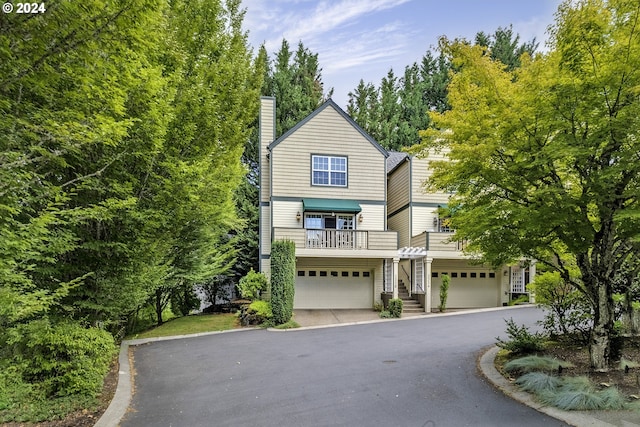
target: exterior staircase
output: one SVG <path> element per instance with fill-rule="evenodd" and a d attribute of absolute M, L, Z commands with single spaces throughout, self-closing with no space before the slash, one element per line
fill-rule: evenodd
<path fill-rule="evenodd" d="M 418 301 L 413 298 L 409 296 L 409 293 L 403 281 L 400 279 L 398 289 L 398 296 L 403 302 L 403 313 L 423 313 L 424 309 Z"/>

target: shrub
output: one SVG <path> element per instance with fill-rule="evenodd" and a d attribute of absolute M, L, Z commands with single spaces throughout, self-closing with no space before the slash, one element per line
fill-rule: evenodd
<path fill-rule="evenodd" d="M 266 301 L 258 300 L 252 302 L 249 306 L 249 310 L 257 315 L 266 319 L 272 318 L 271 304 Z"/>
<path fill-rule="evenodd" d="M 544 308 L 546 312 L 542 325 L 546 332 L 553 335 L 562 335 L 575 339 L 584 344 L 588 342 L 593 321 L 592 310 L 585 296 L 574 287 L 563 280 L 558 272 L 546 272 L 535 276 L 535 281 L 526 288 L 535 295 L 536 302 Z"/>
<path fill-rule="evenodd" d="M 380 318 L 384 318 L 383 319 L 387 318 L 391 318 L 393 317 L 389 311 L 387 310 L 381 310 L 379 314 Z"/>
<path fill-rule="evenodd" d="M 529 295 L 521 295 L 518 297 L 508 302 L 509 307 L 510 306 L 513 306 L 522 304 L 529 303 Z"/>
<path fill-rule="evenodd" d="M 397 298 L 389 300 L 389 310 L 388 310 L 392 318 L 400 318 L 402 314 L 403 307 L 403 303 L 402 299 Z"/>
<path fill-rule="evenodd" d="M 542 350 L 546 337 L 540 333 L 531 333 L 525 325 L 519 326 L 515 324 L 513 317 L 508 320 L 505 320 L 507 327 L 506 332 L 509 340 L 505 341 L 498 337 L 496 338 L 498 347 L 505 349 L 515 354 L 527 354 Z"/>
<path fill-rule="evenodd" d="M 439 294 L 440 299 L 440 303 L 439 308 L 440 312 L 444 312 L 446 309 L 448 295 L 448 291 L 450 283 L 450 278 L 447 274 L 443 274 Z"/>
<path fill-rule="evenodd" d="M 259 300 L 257 300 L 248 305 L 243 305 L 241 308 L 239 318 L 242 326 L 260 325 L 270 321 L 273 316 L 270 302 Z"/>
<path fill-rule="evenodd" d="M 242 297 L 243 298 L 253 300 L 260 298 L 260 294 L 267 289 L 268 283 L 267 279 L 262 273 L 256 272 L 252 269 L 239 281 L 238 288 Z"/>
<path fill-rule="evenodd" d="M 273 316 L 273 320 L 275 324 L 282 324 L 287 322 L 291 319 L 293 312 L 293 308 L 295 276 L 295 245 L 292 241 L 284 240 L 274 242 L 272 246 L 271 255 L 271 301 Z"/>
<path fill-rule="evenodd" d="M 47 396 L 58 396 L 79 395 L 96 396 L 102 387 L 104 377 L 115 354 L 116 347 L 112 336 L 105 331 L 95 328 L 85 328 L 75 323 L 67 322 L 52 324 L 46 319 L 29 322 L 14 329 L 7 343 L 12 348 L 14 362 L 21 367 L 25 381 L 42 384 Z"/>

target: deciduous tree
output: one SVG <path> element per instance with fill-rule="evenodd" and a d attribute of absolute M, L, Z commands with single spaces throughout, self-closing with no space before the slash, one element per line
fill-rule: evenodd
<path fill-rule="evenodd" d="M 449 87 L 450 111 L 430 115 L 438 128 L 424 133 L 425 141 L 420 148 L 448 149 L 449 162 L 431 163 L 435 170 L 430 186 L 453 192 L 450 207 L 457 238 L 470 239 L 485 259 L 497 265 L 523 257 L 534 258 L 560 273 L 563 280 L 583 292 L 594 309 L 594 324 L 590 340 L 591 363 L 594 369 L 606 370 L 610 361 L 610 340 L 613 330 L 612 284 L 617 272 L 628 259 L 640 256 L 639 238 L 640 232 L 640 107 L 638 88 L 640 84 L 640 4 L 630 0 L 584 0 L 567 2 L 560 7 L 551 34 L 550 52 L 531 59 L 524 57 L 521 68 L 510 71 L 484 54 L 481 47 L 460 43 L 445 43 L 458 70 Z M 571 271 L 573 265 L 577 266 L 578 274 Z"/>

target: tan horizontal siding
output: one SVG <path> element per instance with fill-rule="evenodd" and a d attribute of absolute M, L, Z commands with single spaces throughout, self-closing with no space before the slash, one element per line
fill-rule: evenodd
<path fill-rule="evenodd" d="M 368 231 L 368 249 L 373 250 L 392 250 L 397 249 L 397 233 L 390 231 Z"/>
<path fill-rule="evenodd" d="M 421 247 L 426 248 L 426 234 L 427 233 L 423 232 L 419 234 L 411 237 L 411 245 L 409 246 L 416 247 Z"/>
<path fill-rule="evenodd" d="M 279 227 L 294 228 L 298 227 L 300 228 L 304 227 L 304 217 L 302 205 L 302 202 L 274 201 L 272 202 L 273 210 L 273 227 Z M 296 217 L 298 211 L 301 215 L 301 219 L 298 221 Z"/>
<path fill-rule="evenodd" d="M 283 240 L 289 240 L 294 242 L 297 248 L 304 248 L 306 244 L 306 230 L 301 228 L 274 228 L 274 241 Z"/>
<path fill-rule="evenodd" d="M 260 140 L 261 184 L 261 201 L 269 201 L 270 196 L 269 191 L 270 174 L 269 165 L 269 161 L 267 157 L 268 152 L 267 147 L 273 141 L 274 133 L 274 127 L 275 103 L 273 99 L 261 99 L 260 120 Z"/>
<path fill-rule="evenodd" d="M 429 162 L 436 160 L 443 160 L 446 158 L 441 154 L 437 154 L 431 153 L 427 158 L 420 158 L 414 157 L 412 160 L 412 201 L 415 202 L 446 204 L 450 195 L 442 192 L 428 192 L 425 188 L 425 182 L 432 174 Z"/>
<path fill-rule="evenodd" d="M 434 224 L 434 219 L 437 219 L 437 207 L 413 207 L 412 226 L 412 231 L 414 235 L 426 231 L 435 231 Z"/>
<path fill-rule="evenodd" d="M 261 234 L 260 238 L 262 246 L 262 254 L 270 254 L 271 244 L 271 231 L 270 210 L 270 206 L 261 206 L 260 224 L 261 228 L 260 230 Z"/>
<path fill-rule="evenodd" d="M 388 212 L 392 213 L 409 203 L 410 197 L 410 165 L 408 162 L 404 162 L 389 176 L 388 183 Z"/>
<path fill-rule="evenodd" d="M 300 197 L 343 198 L 374 200 L 385 200 L 385 157 L 371 143 L 332 108 L 326 108 L 275 147 L 271 155 L 273 178 L 272 176 L 273 196 Z M 347 187 L 311 186 L 311 154 L 347 156 Z"/>
<path fill-rule="evenodd" d="M 363 219 L 361 222 L 357 219 L 356 229 L 363 230 L 376 230 L 380 231 L 385 230 L 385 209 L 384 205 L 360 204 L 362 210 L 361 212 Z"/>
<path fill-rule="evenodd" d="M 398 232 L 399 246 L 400 247 L 410 246 L 410 223 L 409 219 L 410 209 L 408 208 L 403 211 L 399 213 L 388 219 L 388 226 L 390 230 L 394 230 Z"/>

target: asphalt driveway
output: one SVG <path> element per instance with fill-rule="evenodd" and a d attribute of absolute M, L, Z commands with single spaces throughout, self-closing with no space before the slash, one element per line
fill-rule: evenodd
<path fill-rule="evenodd" d="M 540 310 L 532 308 L 469 314 L 449 317 L 429 316 L 400 321 L 354 325 L 334 328 L 285 331 L 255 330 L 160 342 L 134 347 L 135 391 L 130 408 L 121 423 L 121 427 L 138 426 L 341 426 L 550 426 L 567 425 L 508 398 L 490 386 L 477 373 L 476 360 L 480 351 L 494 344 L 496 335 L 504 336 L 504 318 L 513 317 L 516 322 L 532 325 L 542 316 Z"/>

